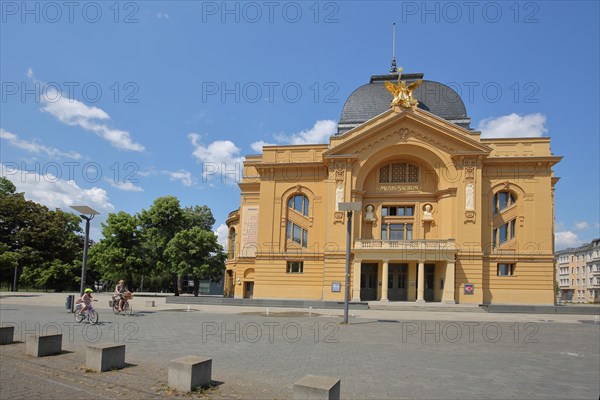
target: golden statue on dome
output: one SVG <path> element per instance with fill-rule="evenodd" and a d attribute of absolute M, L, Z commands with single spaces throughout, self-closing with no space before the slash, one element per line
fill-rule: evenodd
<path fill-rule="evenodd" d="M 398 85 L 388 81 L 384 82 L 387 89 L 394 97 L 390 105 L 392 107 L 399 106 L 405 108 L 410 108 L 414 109 L 418 104 L 418 100 L 414 98 L 412 93 L 422 84 L 423 80 L 418 80 L 408 85 L 407 86 L 405 81 L 401 81 L 402 73 L 402 66 L 398 70 Z"/>

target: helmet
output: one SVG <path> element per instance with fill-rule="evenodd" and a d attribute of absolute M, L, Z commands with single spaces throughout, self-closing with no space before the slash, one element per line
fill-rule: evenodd
<path fill-rule="evenodd" d="M 90 288 L 87 288 L 83 291 L 86 293 L 91 293 L 94 291 Z"/>

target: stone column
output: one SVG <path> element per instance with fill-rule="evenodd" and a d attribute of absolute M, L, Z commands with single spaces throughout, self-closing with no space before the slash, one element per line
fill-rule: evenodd
<path fill-rule="evenodd" d="M 388 299 L 388 289 L 389 267 L 389 260 L 383 260 L 382 280 L 382 284 L 381 301 L 384 302 L 390 301 Z"/>
<path fill-rule="evenodd" d="M 448 304 L 455 304 L 455 261 L 449 261 L 446 265 L 446 270 L 445 274 L 444 287 L 442 299 L 442 302 Z"/>
<path fill-rule="evenodd" d="M 351 302 L 361 302 L 360 295 L 360 291 L 361 269 L 361 260 L 355 258 L 353 262 L 353 274 L 352 293 L 352 297 Z"/>
<path fill-rule="evenodd" d="M 424 262 L 419 260 L 418 265 L 418 278 L 417 297 L 416 302 L 419 303 L 424 303 L 424 278 L 425 280 L 424 273 Z"/>

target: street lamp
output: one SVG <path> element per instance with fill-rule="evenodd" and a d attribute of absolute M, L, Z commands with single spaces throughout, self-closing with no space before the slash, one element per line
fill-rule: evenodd
<path fill-rule="evenodd" d="M 346 249 L 346 259 L 345 282 L 344 316 L 343 324 L 348 324 L 349 293 L 350 264 L 351 231 L 352 227 L 352 219 L 353 211 L 357 211 L 361 210 L 362 206 L 361 202 L 339 202 L 338 205 L 338 211 L 347 211 L 347 226 Z"/>
<path fill-rule="evenodd" d="M 80 213 L 80 217 L 86 221 L 84 246 L 82 266 L 81 281 L 80 290 L 80 294 L 83 295 L 85 289 L 86 275 L 86 268 L 88 248 L 90 226 L 90 222 L 94 217 L 100 213 L 91 208 L 87 206 L 72 206 L 69 207 Z"/>

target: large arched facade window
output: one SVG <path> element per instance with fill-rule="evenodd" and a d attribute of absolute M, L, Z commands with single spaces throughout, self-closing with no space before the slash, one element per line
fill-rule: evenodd
<path fill-rule="evenodd" d="M 310 203 L 308 197 L 300 193 L 296 193 L 289 197 L 287 204 L 286 240 L 289 245 L 295 246 L 308 247 L 309 233 L 309 223 Z"/>
<path fill-rule="evenodd" d="M 229 258 L 234 258 L 235 256 L 235 251 L 236 233 L 235 228 L 231 228 L 229 232 L 228 249 Z"/>
<path fill-rule="evenodd" d="M 297 212 L 301 214 L 307 218 L 309 214 L 309 201 L 307 197 L 302 194 L 297 194 L 290 197 L 288 201 L 288 208 Z"/>
<path fill-rule="evenodd" d="M 516 238 L 517 232 L 517 214 L 516 210 L 517 204 L 517 197 L 515 193 L 509 190 L 502 190 L 495 193 L 492 198 L 492 205 L 491 203 L 493 218 L 492 247 L 495 248 Z"/>

